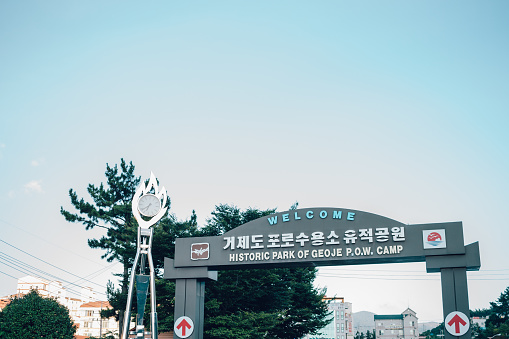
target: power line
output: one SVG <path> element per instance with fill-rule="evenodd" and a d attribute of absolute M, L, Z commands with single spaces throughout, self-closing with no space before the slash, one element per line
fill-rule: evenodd
<path fill-rule="evenodd" d="M 356 274 L 340 273 L 336 274 L 326 273 L 318 273 L 317 276 L 322 277 L 335 278 L 339 278 L 369 280 L 391 280 L 412 281 L 416 281 L 420 280 L 425 281 L 438 281 L 442 280 L 438 277 L 432 276 L 427 277 L 423 276 L 417 276 L 413 278 L 404 278 L 410 276 L 411 277 L 414 275 L 396 275 L 398 276 L 390 275 L 381 275 L 373 274 L 369 275 L 363 274 Z M 509 281 L 509 277 L 505 278 L 482 278 L 470 277 L 469 280 L 489 281 Z M 486 275 L 491 275 L 490 273 Z"/>
<path fill-rule="evenodd" d="M 431 281 L 433 280 L 440 281 L 440 279 L 432 278 L 383 278 L 379 277 L 361 276 L 352 276 L 332 275 L 326 275 L 318 274 L 319 276 L 326 277 L 340 278 L 353 279 L 374 280 L 403 280 L 414 281 L 416 280 Z"/>
<path fill-rule="evenodd" d="M 4 243 L 13 248 L 27 255 L 57 269 L 73 276 L 91 283 L 96 285 L 100 287 L 105 287 L 101 285 L 94 282 L 81 277 L 61 268 L 58 267 L 52 264 L 33 255 L 23 250 L 22 250 L 15 246 L 10 244 L 5 241 L 0 239 L 0 242 Z"/>
<path fill-rule="evenodd" d="M 99 275 L 100 275 L 106 271 L 119 264 L 120 263 L 116 262 L 106 267 L 102 268 L 101 269 L 90 274 L 84 277 L 87 278 L 95 277 Z M 77 283 L 83 279 L 79 279 L 74 282 L 75 283 Z M 69 284 L 68 284 L 63 287 L 69 286 Z"/>
<path fill-rule="evenodd" d="M 2 271 L 0 271 L 0 273 L 1 273 L 14 279 L 18 280 L 19 279 L 15 277 Z"/>
<path fill-rule="evenodd" d="M 327 270 L 333 270 L 337 271 L 339 270 L 343 271 L 356 272 L 385 272 L 404 273 L 423 273 L 423 271 L 407 270 L 387 270 L 359 269 L 349 269 L 343 268 L 339 269 L 335 267 L 320 267 L 319 269 L 320 271 Z M 481 269 L 477 272 L 496 272 L 509 271 L 509 269 L 492 269 L 491 270 Z"/>
<path fill-rule="evenodd" d="M 77 253 L 63 247 L 57 244 L 55 244 L 44 238 L 38 235 L 33 233 L 13 224 L 1 219 L 0 218 L 0 222 L 22 231 L 42 240 L 47 243 L 53 246 L 53 247 L 57 247 L 65 251 L 73 254 L 91 262 L 97 265 L 104 266 L 106 266 L 101 263 L 99 263 Z"/>
<path fill-rule="evenodd" d="M 347 275 L 368 276 L 372 277 L 374 276 L 385 277 L 389 276 L 390 277 L 394 277 L 394 274 L 375 274 L 371 273 L 367 274 L 361 273 L 352 273 L 356 271 L 348 271 L 348 273 L 345 273 L 341 270 L 334 272 L 318 272 L 318 275 Z M 421 272 L 418 274 L 401 274 L 395 275 L 398 277 L 430 277 L 429 274 L 431 273 Z M 472 272 L 476 277 L 481 276 L 509 276 L 509 273 L 501 273 L 503 274 L 493 273 Z M 379 272 L 384 272 L 382 271 L 376 271 Z M 438 273 L 440 272 L 435 272 Z"/>
<path fill-rule="evenodd" d="M 50 277 L 73 285 L 79 288 L 83 288 L 83 286 L 78 285 L 39 269 L 25 263 L 2 252 L 0 252 L 0 261 L 5 265 L 18 271 L 28 275 L 37 277 L 46 280 Z M 71 288 L 66 288 L 65 290 L 76 295 L 81 295 L 81 293 Z M 106 295 L 105 293 L 95 291 L 95 293 Z M 64 287 L 57 287 L 57 289 L 64 289 Z M 1 256 L 3 253 L 4 257 Z"/>

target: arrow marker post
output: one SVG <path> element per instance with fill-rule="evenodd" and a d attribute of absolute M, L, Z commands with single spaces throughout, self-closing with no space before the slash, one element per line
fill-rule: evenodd
<path fill-rule="evenodd" d="M 184 316 L 182 316 L 175 321 L 174 330 L 174 332 L 178 337 L 182 338 L 186 338 L 190 336 L 193 332 L 194 328 L 194 324 L 190 317 Z"/>
<path fill-rule="evenodd" d="M 444 324 L 448 332 L 452 335 L 457 336 L 461 336 L 467 333 L 469 329 L 470 323 L 469 318 L 465 314 L 461 312 L 456 311 L 449 313 L 446 318 Z"/>

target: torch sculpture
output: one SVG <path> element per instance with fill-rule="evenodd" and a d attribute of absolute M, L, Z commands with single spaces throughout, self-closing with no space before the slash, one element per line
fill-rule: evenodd
<path fill-rule="evenodd" d="M 155 289 L 155 271 L 151 252 L 153 235 L 153 228 L 149 228 L 160 220 L 166 212 L 167 193 L 163 186 L 159 192 L 157 180 L 152 172 L 149 181 L 146 186 L 142 183 L 135 193 L 132 202 L 132 212 L 139 225 L 137 237 L 137 250 L 130 276 L 129 287 L 123 325 L 122 339 L 127 339 L 129 334 L 130 317 L 134 286 L 136 280 L 137 300 L 136 337 L 145 338 L 145 329 L 143 323 L 144 306 L 146 302 L 148 290 L 150 286 L 150 300 L 151 318 L 150 322 L 151 332 L 151 339 L 157 339 L 158 335 L 157 330 L 156 296 Z M 145 267 L 148 260 L 149 276 L 145 275 Z M 139 262 L 139 274 L 136 274 Z"/>

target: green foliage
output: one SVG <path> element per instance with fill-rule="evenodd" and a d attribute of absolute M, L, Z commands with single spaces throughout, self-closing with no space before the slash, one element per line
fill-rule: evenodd
<path fill-rule="evenodd" d="M 473 317 L 487 317 L 491 315 L 493 311 L 491 308 L 486 308 L 482 309 L 470 310 L 470 316 Z"/>
<path fill-rule="evenodd" d="M 502 334 L 506 335 L 509 333 L 505 329 L 508 325 L 509 317 L 509 288 L 508 286 L 502 294 L 499 297 L 495 302 L 490 302 L 492 313 L 489 317 L 486 323 L 487 328 L 491 325 L 495 328 L 493 329 L 499 328 L 498 332 L 493 334 Z"/>
<path fill-rule="evenodd" d="M 106 184 L 101 183 L 98 187 L 90 183 L 86 189 L 93 203 L 86 201 L 82 198 L 78 198 L 77 192 L 70 188 L 69 193 L 71 203 L 78 213 L 72 213 L 61 207 L 60 212 L 68 222 L 82 223 L 87 230 L 99 227 L 107 229 L 106 235 L 98 239 L 88 239 L 88 245 L 92 248 L 98 248 L 106 252 L 101 256 L 109 262 L 116 260 L 123 264 L 123 273 L 121 273 L 120 290 L 115 290 L 111 281 L 108 285 L 107 291 L 111 297 L 109 299 L 113 309 L 104 311 L 103 315 L 108 317 L 114 315 L 119 319 L 119 311 L 124 310 L 129 280 L 129 274 L 136 251 L 137 223 L 132 213 L 131 201 L 141 180 L 139 176 L 134 175 L 134 166 L 132 162 L 128 164 L 121 158 L 120 171 L 117 165 L 111 167 L 106 163 Z"/>
<path fill-rule="evenodd" d="M 485 330 L 481 328 L 476 323 L 472 327 L 472 336 L 479 339 L 484 339 L 495 336 L 509 336 L 509 286 L 501 294 L 497 300 L 493 302 L 490 302 L 490 308 L 486 309 L 471 311 L 471 316 L 487 317 Z"/>
<path fill-rule="evenodd" d="M 239 208 L 235 206 L 223 204 L 219 204 L 212 213 L 212 218 L 207 220 L 207 224 L 201 231 L 201 236 L 218 236 L 250 221 L 260 218 L 260 217 L 274 213 L 276 209 L 270 209 L 263 211 L 257 209 L 251 208 L 241 212 Z"/>
<path fill-rule="evenodd" d="M 79 199 L 76 191 L 70 188 L 69 193 L 71 203 L 78 213 L 72 213 L 61 208 L 60 212 L 68 222 L 78 222 L 84 224 L 87 230 L 97 227 L 107 228 L 107 234 L 99 239 L 89 239 L 88 243 L 91 248 L 97 248 L 107 251 L 101 256 L 109 262 L 117 260 L 126 266 L 130 264 L 136 252 L 136 241 L 137 223 L 131 212 L 131 200 L 141 179 L 134 175 L 134 166 L 132 162 L 128 164 L 121 158 L 120 174 L 117 165 L 110 167 L 107 163 L 105 175 L 107 179 L 107 186 L 102 183 L 98 187 L 89 183 L 87 190 L 94 203 L 86 202 L 83 198 Z"/>
<path fill-rule="evenodd" d="M 375 330 L 371 330 L 373 331 L 366 331 L 366 333 L 357 331 L 354 337 L 354 339 L 376 339 Z"/>
<path fill-rule="evenodd" d="M 218 315 L 209 319 L 208 322 L 208 329 L 206 334 L 206 338 L 242 339 L 250 339 L 268 337 L 265 335 L 279 323 L 273 313 L 240 311 L 236 313 L 228 315 Z"/>
<path fill-rule="evenodd" d="M 22 297 L 13 299 L 10 304 L 6 306 L 0 314 L 0 337 L 7 339 L 32 339 L 36 338 L 57 339 L 72 339 L 76 330 L 70 317 L 68 309 L 61 305 L 54 299 L 41 297 L 36 291 L 32 290 L 26 295 Z"/>

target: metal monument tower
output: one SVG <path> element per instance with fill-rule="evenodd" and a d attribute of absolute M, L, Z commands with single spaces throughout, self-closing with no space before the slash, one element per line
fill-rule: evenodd
<path fill-rule="evenodd" d="M 151 339 L 157 339 L 158 335 L 157 326 L 156 300 L 155 285 L 155 271 L 151 252 L 153 236 L 153 230 L 152 226 L 164 216 L 167 210 L 166 204 L 167 200 L 167 195 L 166 190 L 163 186 L 159 191 L 157 180 L 151 171 L 150 179 L 147 185 L 141 184 L 133 198 L 132 203 L 132 212 L 139 225 L 137 239 L 137 250 L 133 265 L 131 272 L 126 308 L 124 315 L 123 324 L 122 339 L 127 339 L 129 334 L 130 316 L 134 288 L 136 280 L 137 301 L 136 337 L 145 338 L 145 329 L 143 323 L 143 318 L 145 305 L 149 288 L 150 288 L 150 306 L 151 312 L 150 327 Z M 149 275 L 145 274 L 147 261 L 149 268 Z M 139 272 L 137 275 L 137 268 L 139 268 Z"/>

